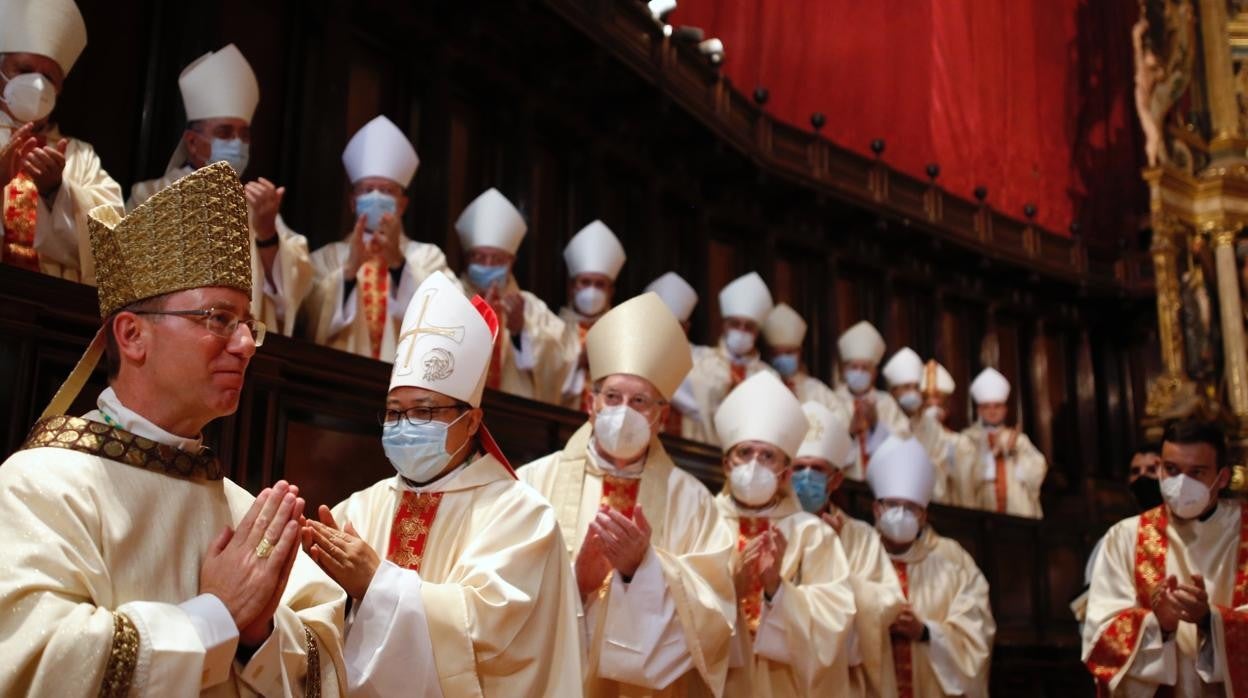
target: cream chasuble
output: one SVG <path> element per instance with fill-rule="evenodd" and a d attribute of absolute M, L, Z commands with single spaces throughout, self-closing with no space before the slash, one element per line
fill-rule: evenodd
<path fill-rule="evenodd" d="M 278 239 L 271 277 L 265 274 L 259 248 L 255 246 L 256 236 L 253 228 L 251 232 L 252 248 L 252 314 L 264 323 L 269 330 L 288 336 L 293 336 L 295 324 L 301 305 L 312 289 L 314 274 L 306 238 L 290 228 L 279 213 L 275 222 Z M 126 211 L 131 211 L 156 193 L 194 171 L 193 167 L 185 165 L 178 167 L 172 167 L 160 178 L 136 183 L 132 186 L 130 198 L 126 202 Z"/>
<path fill-rule="evenodd" d="M 686 438 L 714 445 L 719 445 L 719 438 L 714 426 L 714 415 L 729 392 L 748 377 L 762 371 L 776 372 L 755 353 L 743 360 L 737 360 L 733 358 L 721 340 L 717 347 L 706 349 L 695 354 L 693 366 L 687 378 L 693 402 L 697 408 L 696 419 L 689 415 L 683 420 L 683 434 Z"/>
<path fill-rule="evenodd" d="M 910 419 L 911 432 L 923 446 L 934 467 L 934 484 L 932 500 L 942 504 L 975 507 L 964 503 L 969 495 L 964 484 L 966 480 L 965 475 L 970 474 L 976 457 L 975 444 L 970 438 L 960 433 L 947 429 L 936 419 L 921 411 L 918 416 Z"/>
<path fill-rule="evenodd" d="M 590 381 L 587 368 L 581 365 L 581 360 L 585 350 L 586 337 L 596 318 L 587 318 L 568 306 L 560 308 L 558 316 L 564 323 L 562 355 L 567 358 L 563 370 L 563 378 L 557 403 L 569 409 L 587 413 L 592 401 L 592 381 Z M 603 314 L 609 311 L 610 307 L 603 309 Z"/>
<path fill-rule="evenodd" d="M 519 289 L 514 277 L 509 276 L 504 293 L 518 292 L 524 301 L 524 326 L 520 334 L 518 349 L 515 338 L 506 325 L 506 318 L 500 315 L 500 330 L 487 377 L 487 387 L 523 397 L 559 405 L 561 398 L 561 387 L 569 367 L 575 363 L 576 357 L 564 340 L 565 322 L 534 294 Z M 465 293 L 470 296 L 474 294 L 487 298 L 487 292 L 476 288 L 465 279 Z"/>
<path fill-rule="evenodd" d="M 781 584 L 771 601 L 765 599 L 761 579 L 755 582 L 750 598 L 738 599 L 738 617 L 725 695 L 734 697 L 831 696 L 844 688 L 848 679 L 848 642 L 855 612 L 849 565 L 835 532 L 818 518 L 805 512 L 791 493 L 774 506 L 762 511 L 741 508 L 727 492 L 716 496 L 716 503 L 729 528 L 738 532 L 737 555 L 751 539 L 774 527 L 788 542 L 781 564 Z"/>
<path fill-rule="evenodd" d="M 1222 499 L 1207 520 L 1173 521 L 1165 505 L 1120 522 L 1109 530 L 1094 567 L 1083 632 L 1083 658 L 1104 694 L 1119 696 L 1152 696 L 1173 686 L 1172 695 L 1193 698 L 1248 695 L 1248 510 L 1241 501 Z M 1183 584 L 1191 584 L 1193 575 L 1203 576 L 1211 608 L 1208 635 L 1186 620 L 1167 638 L 1149 606 L 1153 588 L 1172 574 Z"/>
<path fill-rule="evenodd" d="M 215 457 L 183 451 L 170 444 L 192 445 L 119 408 L 111 388 L 101 395 L 100 404 L 109 413 L 91 412 L 88 419 L 60 416 L 38 423 L 25 445 L 0 467 L 0 556 L 7 571 L 0 578 L 0 694 L 42 696 L 254 696 L 325 696 L 340 695 L 342 630 L 345 595 L 300 551 L 274 620 L 274 631 L 245 665 L 234 659 L 238 631 L 223 604 L 213 596 L 198 596 L 202 556 L 225 527 L 237 525 L 254 501 L 251 495 L 227 479 Z M 105 423 L 104 419 L 129 426 L 133 432 Z"/>
<path fill-rule="evenodd" d="M 96 283 L 87 224 L 87 214 L 94 206 L 111 205 L 120 214 L 124 212 L 121 188 L 102 167 L 99 158 L 90 144 L 68 137 L 68 143 L 60 188 L 49 197 L 40 196 L 31 181 L 23 175 L 25 184 L 32 194 L 28 210 L 14 210 L 9 187 L 21 185 L 18 176 L 4 186 L 4 238 L 7 245 L 11 238 L 24 249 L 31 250 L 37 255 L 37 269 L 49 275 L 91 285 Z M 0 112 L 0 142 L 8 142 L 12 134 L 21 124 L 4 112 Z M 42 136 L 46 144 L 55 145 L 63 136 L 53 124 Z M 20 215 L 23 223 L 15 228 L 11 222 Z"/>
<path fill-rule="evenodd" d="M 1001 430 L 1010 434 L 1005 437 L 1009 443 L 1003 446 L 1007 455 L 997 458 L 989 439 L 996 439 L 978 422 L 962 432 L 976 448 L 976 454 L 963 478 L 964 487 L 968 498 L 961 503 L 965 506 L 1032 518 L 1042 518 L 1040 492 L 1047 470 L 1047 461 L 1025 434 L 1013 429 Z"/>
<path fill-rule="evenodd" d="M 354 494 L 333 509 L 336 522 L 349 521 L 384 560 L 348 627 L 345 656 L 352 694 L 374 696 L 580 696 L 582 675 L 577 589 L 554 512 L 540 496 L 517 481 L 495 457 L 485 454 L 428 486 L 410 487 L 397 476 Z"/>
<path fill-rule="evenodd" d="M 894 672 L 899 696 L 919 698 L 964 695 L 974 698 L 988 695 L 989 668 L 996 627 L 990 607 L 988 583 L 969 554 L 955 541 L 940 536 L 928 525 L 905 553 L 890 556 L 902 588 L 917 617 L 925 624 L 931 638 L 925 642 L 909 642 L 899 638 L 893 645 Z"/>
<path fill-rule="evenodd" d="M 349 255 L 349 244 L 343 241 L 331 243 L 313 252 L 311 258 L 315 273 L 313 287 L 305 303 L 310 335 L 316 343 L 352 353 L 375 358 L 394 356 L 398 341 L 398 335 L 406 308 L 419 285 L 433 272 L 440 271 L 458 285 L 455 275 L 447 266 L 445 255 L 436 245 L 414 241 L 404 236 L 400 247 L 406 261 L 396 287 L 388 270 L 381 269 L 377 280 L 365 279 L 365 264 L 358 270 L 356 283 L 347 295 L 342 269 Z"/>
<path fill-rule="evenodd" d="M 712 497 L 700 482 L 674 465 L 658 440 L 652 440 L 643 466 L 608 473 L 589 453 L 592 426 L 587 423 L 572 436 L 564 450 L 530 463 L 518 471 L 519 478 L 546 496 L 554 507 L 570 554 L 574 561 L 593 517 L 606 504 L 630 516 L 635 505 L 640 505 L 652 527 L 652 547 L 629 584 L 612 573 L 588 602 L 585 613 L 587 666 L 586 693 L 590 697 L 716 695 L 723 693 L 736 610 L 729 567 L 735 536 L 721 520 Z"/>
<path fill-rule="evenodd" d="M 894 568 L 874 527 L 843 512 L 833 504 L 829 504 L 828 513 L 835 516 L 839 514 L 844 522 L 838 537 L 848 561 L 856 608 L 852 638 L 850 644 L 849 690 L 844 694 L 854 696 L 894 696 L 896 689 L 891 640 L 888 630 L 905 600 Z"/>
<path fill-rule="evenodd" d="M 865 481 L 871 453 L 890 435 L 896 435 L 900 438 L 905 438 L 909 433 L 909 420 L 891 395 L 885 391 L 873 389 L 861 396 L 854 396 L 843 383 L 835 389 L 834 394 L 840 404 L 840 408 L 850 421 L 855 413 L 855 402 L 862 400 L 875 404 L 877 419 L 876 427 L 868 434 L 857 436 L 853 465 L 845 471 L 848 479 Z"/>
<path fill-rule="evenodd" d="M 834 391 L 822 381 L 800 370 L 790 378 L 783 379 L 785 384 L 792 390 L 799 402 L 803 403 L 812 401 L 820 404 L 835 412 L 842 410 L 844 406 L 835 395 Z"/>

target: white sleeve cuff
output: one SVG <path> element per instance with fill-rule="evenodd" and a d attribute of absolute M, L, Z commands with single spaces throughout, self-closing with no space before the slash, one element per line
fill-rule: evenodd
<path fill-rule="evenodd" d="M 134 624 L 140 638 L 133 685 L 145 695 L 179 695 L 196 694 L 229 678 L 237 641 L 235 637 L 215 646 L 207 646 L 200 633 L 200 623 L 191 615 L 209 607 L 210 602 L 191 603 L 191 612 L 178 605 L 153 602 L 131 602 L 118 607 L 117 612 L 126 615 Z M 213 626 L 213 621 L 207 619 L 206 626 Z"/>
<path fill-rule="evenodd" d="M 213 594 L 202 594 L 178 605 L 187 614 L 205 650 L 203 677 L 203 687 L 209 687 L 228 680 L 231 665 L 236 651 L 239 637 L 238 630 L 232 617 L 222 601 Z"/>
<path fill-rule="evenodd" d="M 565 380 L 562 389 L 563 395 L 579 395 L 583 392 L 583 388 L 585 383 L 585 371 L 579 365 L 574 367 Z"/>
<path fill-rule="evenodd" d="M 355 320 L 359 301 L 359 293 L 358 289 L 359 277 L 344 301 L 343 295 L 345 280 L 339 284 L 333 299 L 334 305 L 334 314 L 330 323 L 329 336 L 334 336 L 353 324 Z"/>
<path fill-rule="evenodd" d="M 402 323 L 407 308 L 419 285 L 415 275 L 416 271 L 410 260 L 406 260 L 400 273 L 397 288 L 393 284 L 393 276 L 387 268 L 385 273 L 390 274 L 391 288 L 391 296 L 390 301 L 387 305 L 388 315 Z"/>
<path fill-rule="evenodd" d="M 770 602 L 764 601 L 754 647 L 755 653 L 775 662 L 788 665 L 792 664 L 793 658 L 789 645 L 786 631 L 779 608 L 783 602 L 785 595 L 785 586 L 783 582 Z"/>
<path fill-rule="evenodd" d="M 872 454 L 891 434 L 891 430 L 884 420 L 879 419 L 868 437 L 866 446 L 868 454 Z"/>
<path fill-rule="evenodd" d="M 1124 674 L 1153 684 L 1174 685 L 1177 679 L 1177 645 L 1172 634 L 1168 639 L 1163 639 L 1163 634 L 1156 616 L 1150 612 L 1145 617 L 1135 654 Z"/>
<path fill-rule="evenodd" d="M 950 647 L 949 640 L 940 624 L 931 622 L 923 622 L 929 633 L 929 655 L 933 671 L 936 675 L 944 693 L 951 695 L 964 695 L 969 687 L 967 679 L 959 670 L 954 648 Z"/>
<path fill-rule="evenodd" d="M 516 368 L 522 371 L 529 371 L 536 367 L 536 353 L 533 346 L 534 342 L 527 327 L 519 333 L 519 348 L 517 349 L 513 346 L 513 355 Z"/>

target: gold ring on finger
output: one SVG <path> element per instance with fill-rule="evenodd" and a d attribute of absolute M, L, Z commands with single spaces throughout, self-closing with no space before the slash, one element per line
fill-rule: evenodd
<path fill-rule="evenodd" d="M 274 548 L 274 544 L 270 542 L 267 538 L 262 538 L 262 539 L 255 549 L 255 553 L 257 557 L 262 559 L 270 556 Z"/>

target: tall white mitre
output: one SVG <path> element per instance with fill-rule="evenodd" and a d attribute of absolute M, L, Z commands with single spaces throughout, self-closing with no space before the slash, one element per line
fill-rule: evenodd
<path fill-rule="evenodd" d="M 841 362 L 856 361 L 865 361 L 877 366 L 884 355 L 886 346 L 883 337 L 873 325 L 866 321 L 860 321 L 851 327 L 838 338 L 838 350 Z"/>
<path fill-rule="evenodd" d="M 522 215 L 508 199 L 495 188 L 490 188 L 479 195 L 465 208 L 454 225 L 464 250 L 486 247 L 502 250 L 515 255 L 527 232 L 527 225 Z"/>
<path fill-rule="evenodd" d="M 1005 402 L 1009 398 L 1011 386 L 1008 380 L 996 369 L 990 367 L 985 369 L 971 382 L 970 391 L 972 398 L 976 404 L 995 403 Z"/>
<path fill-rule="evenodd" d="M 569 277 L 587 273 L 601 274 L 615 280 L 626 259 L 626 255 L 623 246 L 611 230 L 599 220 L 595 220 L 584 227 L 569 241 L 563 252 Z"/>
<path fill-rule="evenodd" d="M 476 407 L 480 406 L 494 344 L 498 331 L 498 320 L 486 304 L 478 299 L 470 300 L 441 272 L 434 272 L 419 286 L 406 311 L 398 341 L 389 389 L 407 386 L 423 388 L 434 391 Z"/>
<path fill-rule="evenodd" d="M 925 449 L 919 441 L 912 437 L 901 439 L 894 435 L 887 438 L 872 455 L 870 466 L 867 473 L 867 479 L 876 499 L 900 499 L 916 503 L 924 507 L 930 503 L 934 485 L 934 469 Z"/>
<path fill-rule="evenodd" d="M 848 424 L 845 419 L 819 402 L 809 401 L 801 404 L 808 423 L 806 434 L 797 452 L 796 458 L 811 457 L 824 460 L 837 468 L 845 468 L 852 464 L 854 442 L 848 430 Z"/>
<path fill-rule="evenodd" d="M 650 382 L 666 400 L 672 397 L 692 367 L 691 349 L 683 330 L 676 318 L 657 294 L 648 291 L 611 309 L 592 326 L 586 337 L 586 350 L 591 380 L 596 382 L 610 375 L 624 374 L 637 376 Z"/>
<path fill-rule="evenodd" d="M 87 35 L 85 23 L 77 6 L 72 0 L 0 0 L 0 53 L 30 53 L 48 57 L 56 62 L 64 75 L 68 75 L 87 44 Z"/>
<path fill-rule="evenodd" d="M 342 159 L 350 180 L 353 184 L 367 177 L 381 177 L 392 181 L 406 189 L 417 170 L 420 161 L 415 149 L 404 133 L 384 115 L 379 115 L 359 129 L 352 137 L 343 152 Z"/>
<path fill-rule="evenodd" d="M 952 376 L 946 368 L 933 359 L 928 361 L 925 365 L 922 379 L 920 385 L 920 389 L 923 393 L 928 394 L 933 392 L 946 395 L 952 395 L 956 389 L 956 383 Z"/>
<path fill-rule="evenodd" d="M 801 346 L 807 331 L 807 324 L 801 316 L 791 307 L 784 303 L 780 303 L 771 310 L 763 326 L 763 334 L 769 346 L 788 348 Z"/>
<path fill-rule="evenodd" d="M 679 321 L 684 322 L 688 321 L 698 301 L 698 294 L 691 285 L 680 276 L 674 272 L 669 271 L 653 281 L 645 288 L 645 292 L 654 292 L 660 297 Z"/>
<path fill-rule="evenodd" d="M 260 97 L 258 82 L 252 67 L 234 43 L 213 52 L 208 52 L 188 65 L 181 73 L 178 81 L 188 121 L 211 118 L 239 118 L 250 124 Z"/>
<path fill-rule="evenodd" d="M 750 319 L 762 327 L 773 307 L 773 301 L 769 290 L 757 272 L 750 272 L 727 284 L 719 293 L 720 317 L 736 317 Z"/>
<path fill-rule="evenodd" d="M 809 427 L 809 421 L 801 405 L 791 391 L 771 372 L 758 372 L 746 379 L 728 394 L 714 416 L 715 426 L 725 452 L 740 443 L 747 441 L 761 441 L 778 447 L 791 459 L 796 457 Z"/>
<path fill-rule="evenodd" d="M 917 384 L 921 381 L 923 369 L 923 363 L 918 354 L 908 347 L 902 347 L 884 366 L 881 372 L 890 386 L 896 386 L 910 384 Z"/>

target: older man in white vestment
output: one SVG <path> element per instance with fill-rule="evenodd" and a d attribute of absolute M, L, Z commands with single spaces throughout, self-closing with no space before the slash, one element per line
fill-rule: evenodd
<path fill-rule="evenodd" d="M 1011 386 L 1005 376 L 993 368 L 985 368 L 972 383 L 970 389 L 978 415 L 977 421 L 962 432 L 976 447 L 976 456 L 970 464 L 970 471 L 962 476 L 965 506 L 1032 518 L 1042 518 L 1040 495 L 1047 468 L 1047 462 L 1044 456 L 1020 429 L 1006 425 Z"/>
<path fill-rule="evenodd" d="M 808 430 L 793 462 L 790 482 L 804 510 L 820 516 L 836 532 L 848 562 L 856 609 L 851 634 L 847 642 L 849 686 L 839 694 L 854 696 L 891 696 L 896 691 L 889 628 L 905 601 L 894 569 L 880 541 L 879 534 L 872 525 L 849 516 L 831 501 L 831 495 L 844 481 L 844 471 L 852 461 L 852 450 L 855 446 L 848 430 L 847 417 L 816 402 L 807 402 L 802 407 L 808 421 Z"/>
<path fill-rule="evenodd" d="M 86 26 L 73 0 L 0 0 L 0 198 L 2 202 L 0 262 L 84 283 L 96 282 L 88 234 L 87 213 L 96 206 L 107 205 L 122 213 L 121 189 L 103 168 L 91 144 L 63 135 L 50 119 L 64 82 L 87 43 Z"/>
<path fill-rule="evenodd" d="M 726 696 L 761 697 L 834 695 L 848 680 L 848 642 L 855 612 L 849 565 L 835 532 L 814 515 L 803 511 L 790 486 L 791 460 L 797 456 L 808 429 L 807 416 L 788 387 L 773 375 L 762 372 L 747 379 L 727 396 L 716 415 L 717 430 L 724 444 L 723 466 L 727 485 L 715 500 L 728 526 L 737 531 L 737 553 L 734 557 L 734 579 L 738 605 L 738 616 Z"/>
<path fill-rule="evenodd" d="M 567 303 L 560 309 L 559 316 L 565 323 L 564 339 L 565 351 L 572 360 L 565 368 L 566 375 L 562 385 L 560 402 L 566 407 L 587 412 L 592 404 L 592 387 L 587 368 L 588 356 L 585 346 L 587 333 L 596 321 L 612 308 L 615 292 L 615 282 L 627 257 L 622 245 L 611 229 L 598 219 L 583 227 L 568 243 L 563 253 L 568 272 Z"/>
<path fill-rule="evenodd" d="M 514 260 L 528 229 L 522 215 L 498 189 L 490 188 L 481 194 L 461 213 L 455 225 L 467 262 L 464 281 L 467 292 L 482 296 L 489 303 L 502 322 L 501 333 L 490 362 L 486 387 L 553 404 L 559 403 L 561 383 L 569 366 L 576 361 L 576 347 L 569 347 L 565 342 L 566 323 L 535 295 L 520 288 L 513 274 Z"/>
<path fill-rule="evenodd" d="M 1248 508 L 1242 501 L 1218 497 L 1232 479 L 1221 429 L 1213 425 L 1189 421 L 1172 423 L 1164 433 L 1161 453 L 1160 490 L 1165 504 L 1115 524 L 1106 535 L 1094 566 L 1083 632 L 1083 658 L 1103 694 L 1117 696 L 1149 696 L 1164 693 L 1185 698 L 1248 695 Z"/>
<path fill-rule="evenodd" d="M 688 380 L 693 399 L 697 407 L 696 414 L 686 414 L 683 427 L 684 437 L 715 445 L 720 443 L 715 429 L 714 416 L 723 400 L 733 389 L 747 378 L 759 372 L 774 372 L 762 358 L 757 345 L 757 339 L 773 306 L 771 293 L 759 275 L 753 271 L 732 281 L 720 291 L 718 299 L 723 325 L 723 333 L 716 347 L 701 352 L 696 356 Z"/>
<path fill-rule="evenodd" d="M 311 335 L 316 343 L 365 356 L 388 359 L 395 354 L 400 326 L 409 303 L 419 285 L 435 271 L 440 271 L 458 285 L 441 249 L 434 245 L 409 239 L 403 229 L 402 218 L 409 202 L 406 191 L 419 166 L 418 154 L 404 133 L 385 116 L 377 116 L 355 133 L 344 150 L 342 160 L 352 186 L 351 207 L 356 223 L 344 240 L 330 243 L 311 254 L 316 274 L 315 286 L 305 305 Z"/>
<path fill-rule="evenodd" d="M 851 479 L 863 481 L 869 469 L 871 455 L 890 435 L 909 436 L 909 428 L 904 414 L 890 393 L 875 388 L 879 366 L 886 349 L 884 338 L 873 325 L 861 320 L 838 337 L 838 349 L 842 380 L 834 392 L 843 410 L 849 417 L 850 431 L 857 443 L 854 455 L 854 463 L 846 475 Z"/>
<path fill-rule="evenodd" d="M 989 667 L 996 627 L 989 603 L 989 586 L 973 559 L 956 541 L 938 535 L 927 522 L 927 509 L 933 488 L 934 470 L 922 445 L 916 439 L 891 437 L 876 451 L 867 478 L 875 497 L 873 507 L 877 528 L 896 572 L 906 602 L 888 629 L 892 636 L 894 677 L 898 694 L 921 698 L 962 695 L 978 698 L 988 696 Z"/>
<path fill-rule="evenodd" d="M 250 254 L 243 191 L 232 169 L 222 163 L 195 171 L 122 219 L 111 206 L 92 210 L 91 234 L 104 326 L 23 447 L 0 467 L 0 557 L 6 561 L 0 583 L 0 694 L 41 696 L 210 695 L 338 695 L 344 596 L 298 549 L 298 520 L 303 504 L 296 488 L 281 481 L 254 498 L 224 477 L 224 466 L 202 444 L 202 430 L 209 421 L 236 411 L 247 364 L 264 335 L 264 326 L 250 317 Z M 104 350 L 108 355 L 110 386 L 98 397 L 98 409 L 81 418 L 63 415 Z"/>
<path fill-rule="evenodd" d="M 353 696 L 578 696 L 581 690 L 578 602 L 572 569 L 554 511 L 540 495 L 518 481 L 484 426 L 480 405 L 499 322 L 490 306 L 478 296 L 470 300 L 446 277 L 436 271 L 418 288 L 405 318 L 382 416 L 382 447 L 398 474 L 354 494 L 331 511 L 324 505 L 304 529 L 304 543 L 315 560 L 356 600 L 344 650 L 348 679 Z"/>
<path fill-rule="evenodd" d="M 158 191 L 204 165 L 223 161 L 229 163 L 241 177 L 248 164 L 251 141 L 250 125 L 260 97 L 258 82 L 250 64 L 233 43 L 217 51 L 206 53 L 187 66 L 177 79 L 187 119 L 186 127 L 162 177 L 133 184 L 126 206 L 130 211 Z M 292 230 L 279 214 L 285 189 L 262 177 L 245 184 L 252 244 L 253 299 L 252 312 L 272 330 L 288 336 L 292 334 L 299 306 L 311 288 L 313 274 L 306 238 Z"/>
<path fill-rule="evenodd" d="M 840 403 L 826 384 L 808 373 L 801 357 L 802 345 L 807 332 L 807 323 L 793 308 L 783 302 L 775 306 L 769 314 L 763 326 L 763 334 L 769 349 L 769 363 L 792 391 L 800 403 L 816 401 L 832 409 L 841 409 Z"/>
<path fill-rule="evenodd" d="M 712 497 L 702 484 L 674 464 L 657 438 L 670 398 L 689 369 L 688 343 L 677 321 L 656 294 L 647 293 L 623 303 L 604 315 L 590 331 L 586 343 L 594 395 L 588 422 L 573 435 L 564 449 L 519 469 L 520 478 L 545 495 L 554 506 L 565 539 L 574 558 L 578 586 L 585 610 L 587 663 L 586 696 L 723 694 L 735 614 L 729 563 L 734 536 L 721 520 Z"/>

